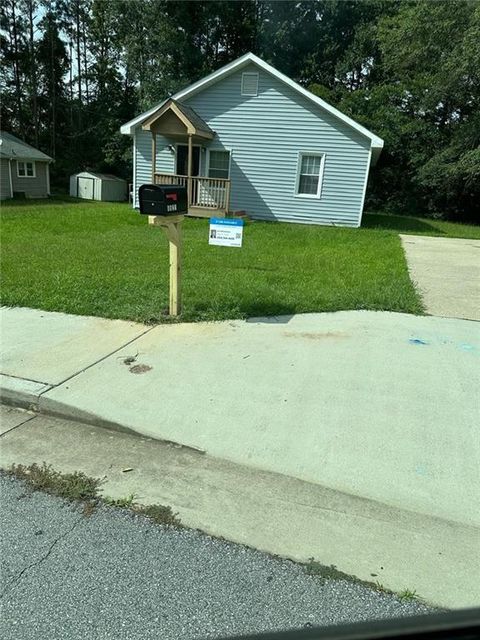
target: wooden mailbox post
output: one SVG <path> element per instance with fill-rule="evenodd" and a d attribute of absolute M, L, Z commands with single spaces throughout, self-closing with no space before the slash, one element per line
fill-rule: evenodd
<path fill-rule="evenodd" d="M 142 184 L 139 188 L 139 205 L 140 213 L 148 216 L 149 223 L 163 228 L 169 242 L 170 270 L 169 311 L 170 316 L 178 316 L 181 312 L 181 272 L 182 250 L 182 222 L 188 210 L 186 187 L 179 185 L 168 185 Z"/>
<path fill-rule="evenodd" d="M 185 215 L 178 215 L 174 216 L 149 216 L 149 222 L 154 225 L 163 227 L 169 242 L 170 273 L 169 292 L 169 314 L 172 316 L 178 316 L 181 312 L 181 296 L 182 242 L 182 222 Z"/>

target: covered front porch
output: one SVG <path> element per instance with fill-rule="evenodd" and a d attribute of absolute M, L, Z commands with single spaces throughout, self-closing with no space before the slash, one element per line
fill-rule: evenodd
<path fill-rule="evenodd" d="M 201 156 L 206 154 L 206 147 L 215 138 L 215 133 L 201 117 L 190 108 L 170 98 L 164 105 L 142 123 L 142 128 L 152 133 L 152 184 L 179 184 L 187 187 L 188 199 L 188 214 L 197 217 L 225 216 L 229 213 L 231 183 L 229 175 L 229 153 L 222 150 L 209 151 L 209 166 Z M 157 171 L 157 136 L 161 136 L 169 142 L 168 147 L 174 155 L 174 172 Z M 212 154 L 216 154 L 215 163 L 211 161 Z"/>

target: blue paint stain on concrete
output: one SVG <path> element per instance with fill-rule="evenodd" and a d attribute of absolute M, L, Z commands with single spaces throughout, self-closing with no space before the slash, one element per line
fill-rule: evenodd
<path fill-rule="evenodd" d="M 465 351 L 475 351 L 476 349 L 477 348 L 473 345 L 466 343 L 461 343 L 459 346 L 459 348 Z"/>
<path fill-rule="evenodd" d="M 418 338 L 413 338 L 409 339 L 409 341 L 410 344 L 419 345 L 427 345 L 430 344 L 426 341 L 422 340 Z"/>

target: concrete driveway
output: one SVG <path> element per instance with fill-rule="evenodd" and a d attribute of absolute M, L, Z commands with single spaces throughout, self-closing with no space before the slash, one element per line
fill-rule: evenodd
<path fill-rule="evenodd" d="M 427 312 L 432 315 L 480 320 L 480 240 L 462 239 L 407 235 L 400 235 L 411 277 L 420 290 Z"/>

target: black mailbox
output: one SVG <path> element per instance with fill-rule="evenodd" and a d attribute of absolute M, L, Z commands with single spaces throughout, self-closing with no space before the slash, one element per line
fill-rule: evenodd
<path fill-rule="evenodd" d="M 140 213 L 147 215 L 170 216 L 184 214 L 188 214 L 187 197 L 187 191 L 186 187 L 179 185 L 165 185 L 145 184 L 139 187 L 139 201 Z"/>

